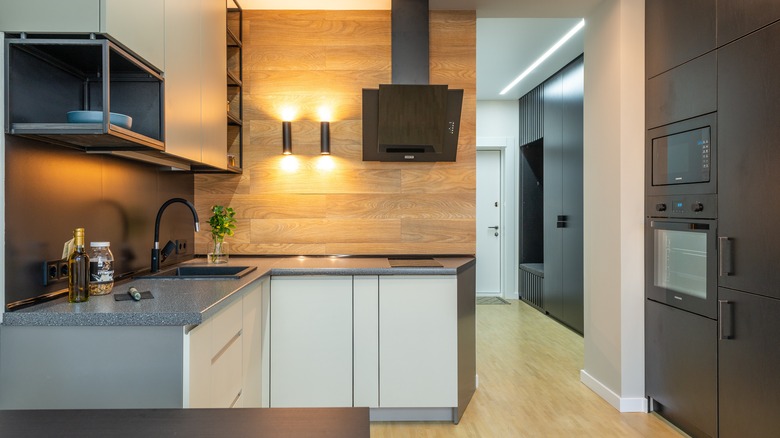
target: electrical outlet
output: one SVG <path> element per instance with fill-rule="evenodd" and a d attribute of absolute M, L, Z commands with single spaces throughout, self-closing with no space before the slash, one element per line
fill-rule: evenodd
<path fill-rule="evenodd" d="M 50 282 L 55 281 L 59 278 L 59 273 L 58 269 L 57 262 L 44 262 L 44 266 L 43 285 L 48 285 Z"/>
<path fill-rule="evenodd" d="M 68 267 L 67 260 L 54 260 L 52 261 L 47 261 L 43 263 L 43 285 L 48 285 L 68 278 Z"/>
<path fill-rule="evenodd" d="M 69 274 L 69 268 L 67 260 L 63 260 L 58 263 L 60 278 L 61 279 L 67 279 Z"/>
<path fill-rule="evenodd" d="M 187 240 L 185 239 L 180 239 L 176 241 L 176 254 L 185 254 L 187 251 Z"/>

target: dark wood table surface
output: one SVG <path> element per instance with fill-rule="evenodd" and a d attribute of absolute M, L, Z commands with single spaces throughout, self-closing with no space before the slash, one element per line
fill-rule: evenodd
<path fill-rule="evenodd" d="M 370 436 L 368 408 L 238 408 L 234 409 L 149 409 L 0 410 L 0 436 L 19 438 L 67 438 L 71 437 L 88 438 L 172 437 L 195 438 L 217 437 L 222 438 L 258 437 L 313 438 L 366 438 Z"/>

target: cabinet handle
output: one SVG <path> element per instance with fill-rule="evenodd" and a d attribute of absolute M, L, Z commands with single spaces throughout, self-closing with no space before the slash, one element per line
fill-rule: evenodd
<path fill-rule="evenodd" d="M 734 339 L 733 303 L 726 300 L 718 300 L 718 339 L 723 340 Z"/>
<path fill-rule="evenodd" d="M 234 408 L 236 405 L 242 394 L 242 390 L 241 392 L 240 390 L 234 399 L 231 403 L 229 407 L 230 408 Z"/>
<path fill-rule="evenodd" d="M 232 345 L 241 338 L 242 332 L 240 329 L 211 359 L 211 363 L 214 364 L 230 347 Z"/>
<path fill-rule="evenodd" d="M 719 276 L 726 276 L 733 275 L 732 243 L 732 240 L 728 237 L 718 237 L 719 247 L 718 251 L 719 253 Z"/>
<path fill-rule="evenodd" d="M 556 227 L 559 228 L 567 228 L 568 216 L 564 215 L 559 215 L 557 216 L 557 220 Z"/>

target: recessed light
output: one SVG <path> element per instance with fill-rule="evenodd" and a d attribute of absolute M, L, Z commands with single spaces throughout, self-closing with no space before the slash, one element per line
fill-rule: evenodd
<path fill-rule="evenodd" d="M 499 93 L 500 95 L 504 95 L 529 74 L 546 60 L 550 56 L 571 38 L 580 30 L 585 26 L 585 19 L 583 19 L 557 42 L 532 64 Z"/>

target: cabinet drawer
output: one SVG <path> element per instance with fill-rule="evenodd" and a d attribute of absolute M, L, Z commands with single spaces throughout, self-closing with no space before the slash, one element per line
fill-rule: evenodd
<path fill-rule="evenodd" d="M 210 319 L 209 323 L 212 327 L 211 356 L 213 358 L 238 334 L 242 331 L 242 320 L 243 314 L 241 300 L 237 300 L 237 302 L 220 311 Z"/>
<path fill-rule="evenodd" d="M 240 333 L 229 341 L 224 350 L 212 359 L 211 369 L 212 383 L 211 394 L 212 392 L 212 407 L 222 408 L 226 408 L 234 406 L 240 394 L 242 387 L 242 342 Z"/>

